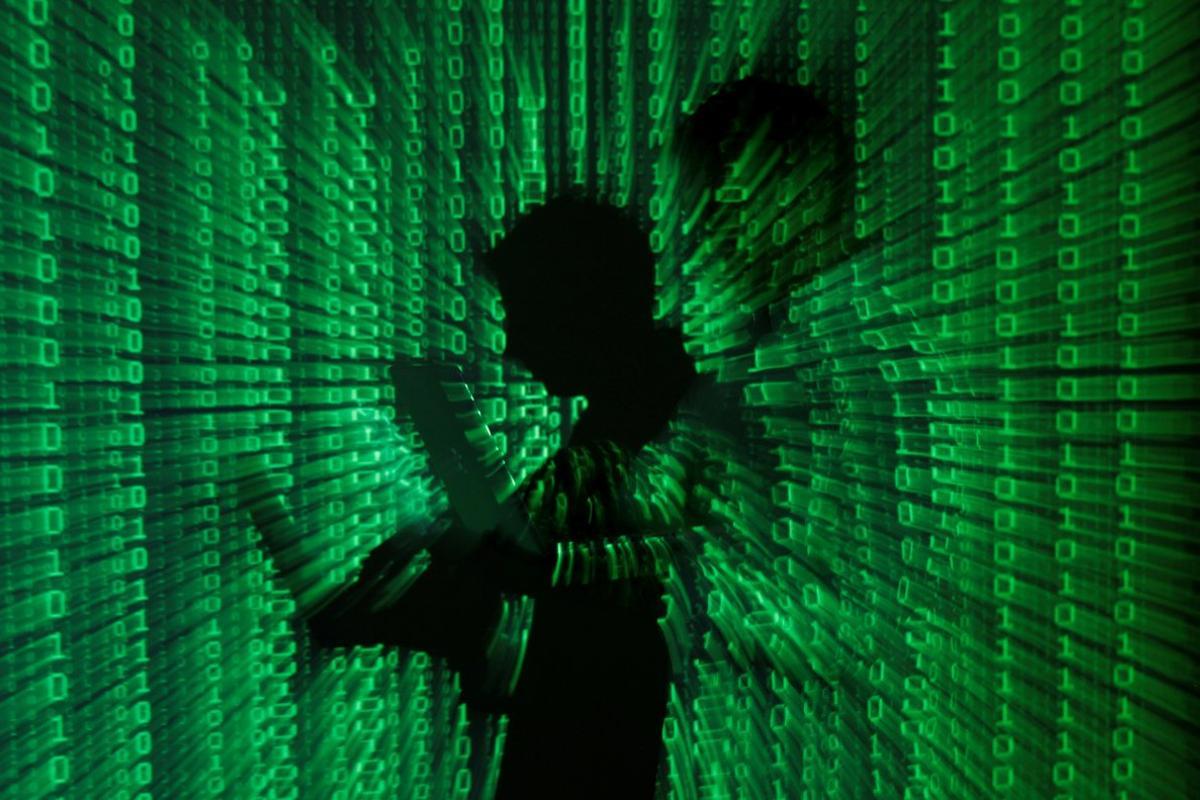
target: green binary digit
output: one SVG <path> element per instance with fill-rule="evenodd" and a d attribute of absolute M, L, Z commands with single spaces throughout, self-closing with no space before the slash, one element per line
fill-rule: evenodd
<path fill-rule="evenodd" d="M 1190 3 L 789 1 L 507 2 L 9 0 L 0 10 L 1 160 L 0 539 L 3 796 L 26 798 L 494 797 L 523 732 L 518 712 L 471 707 L 477 676 L 458 659 L 374 631 L 330 645 L 307 620 L 340 601 L 391 552 L 423 552 L 453 501 L 386 365 L 397 358 L 459 365 L 497 453 L 556 537 L 554 589 L 609 583 L 614 598 L 652 576 L 665 591 L 658 623 L 671 660 L 655 788 L 659 798 L 1182 798 L 1195 794 L 1197 491 L 1195 47 L 1200 14 Z M 695 372 L 734 398 L 717 419 L 681 411 L 635 459 L 552 465 L 592 423 L 605 398 L 557 395 L 511 353 L 519 335 L 482 257 L 534 210 L 567 194 L 619 208 L 646 234 L 657 326 L 678 329 Z M 506 597 L 489 653 L 519 680 L 545 604 Z M 374 586 L 372 600 L 396 603 L 436 561 L 424 553 Z M 606 514 L 615 522 L 604 539 L 574 538 Z M 603 492 L 627 479 L 623 505 Z M 640 540 L 629 519 L 654 524 Z"/>

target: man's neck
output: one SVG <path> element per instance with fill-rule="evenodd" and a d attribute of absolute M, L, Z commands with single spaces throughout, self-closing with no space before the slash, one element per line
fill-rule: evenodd
<path fill-rule="evenodd" d="M 673 415 L 679 403 L 695 375 L 694 367 L 683 349 L 681 334 L 675 330 L 656 330 L 645 349 L 628 359 L 628 366 L 619 385 L 599 387 L 588 395 L 588 407 L 573 432 L 571 441 L 576 443 L 600 439 L 610 439 L 631 447 L 639 448 L 656 435 Z"/>

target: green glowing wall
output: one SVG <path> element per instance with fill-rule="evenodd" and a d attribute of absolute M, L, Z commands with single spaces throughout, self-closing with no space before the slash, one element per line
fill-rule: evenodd
<path fill-rule="evenodd" d="M 0 225 L 3 235 L 0 365 L 0 586 L 0 788 L 11 798 L 489 797 L 506 721 L 469 726 L 453 672 L 425 655 L 380 648 L 314 651 L 235 500 L 231 481 L 247 465 L 286 474 L 305 540 L 336 586 L 397 526 L 436 513 L 446 502 L 409 427 L 395 425 L 380 361 L 404 354 L 461 362 L 519 478 L 560 447 L 580 400 L 556 397 L 503 360 L 502 308 L 495 290 L 475 277 L 478 251 L 533 205 L 580 186 L 633 211 L 658 254 L 659 315 L 685 327 L 700 365 L 741 391 L 759 451 L 770 455 L 741 562 L 712 562 L 670 618 L 684 655 L 672 687 L 660 785 L 662 798 L 984 797 L 1182 797 L 1195 790 L 1197 421 L 1196 42 L 1200 14 L 1185 2 L 734 2 L 231 2 L 6 0 L 0 11 Z M 724 336 L 720 296 L 692 275 L 698 236 L 682 232 L 683 203 L 665 142 L 681 118 L 720 83 L 760 72 L 815 87 L 853 137 L 853 248 L 826 262 L 777 309 L 784 328 L 749 350 Z M 765 669 L 737 658 L 740 636 L 775 654 Z M 748 241 L 773 234 L 743 219 Z"/>

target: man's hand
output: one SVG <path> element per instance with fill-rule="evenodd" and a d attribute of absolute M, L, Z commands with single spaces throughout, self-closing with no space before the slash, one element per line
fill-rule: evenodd
<path fill-rule="evenodd" d="M 469 556 L 477 575 L 500 592 L 536 596 L 551 589 L 551 577 L 554 565 L 553 556 L 543 551 L 534 551 L 519 546 L 498 531 L 494 530 L 485 533 L 479 545 Z"/>

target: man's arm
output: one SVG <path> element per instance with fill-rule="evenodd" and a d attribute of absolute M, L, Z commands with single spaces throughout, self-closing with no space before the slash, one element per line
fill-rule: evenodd
<path fill-rule="evenodd" d="M 396 535 L 376 547 L 363 562 L 356 578 L 349 585 L 330 589 L 326 572 L 317 554 L 307 551 L 308 542 L 296 537 L 297 523 L 283 496 L 284 476 L 263 471 L 245 475 L 238 481 L 239 501 L 248 511 L 281 580 L 292 593 L 314 641 L 323 646 L 390 644 L 420 649 L 438 656 L 460 658 L 484 641 L 503 609 L 495 592 L 489 592 L 478 574 L 481 565 L 473 561 L 453 563 L 431 557 L 420 545 L 427 537 Z M 450 523 L 442 518 L 434 524 L 440 528 Z"/>
<path fill-rule="evenodd" d="M 409 579 L 401 573 L 406 568 L 395 559 L 385 543 L 371 552 L 365 560 L 355 581 L 339 592 L 306 621 L 314 642 L 327 647 L 369 644 L 385 644 L 417 649 L 448 659 L 459 668 L 483 651 L 503 611 L 503 600 L 496 591 L 490 590 L 479 563 L 469 559 L 451 564 L 419 553 L 425 564 L 415 578 Z"/>
<path fill-rule="evenodd" d="M 523 483 L 516 496 L 530 520 L 531 529 L 551 559 L 550 587 L 665 577 L 675 552 L 691 527 L 711 522 L 710 492 L 704 481 L 711 472 L 704 438 L 694 428 L 695 419 L 686 414 L 653 443 L 635 451 L 610 441 L 571 445 L 559 451 Z"/>
<path fill-rule="evenodd" d="M 740 424 L 740 405 L 735 397 L 711 376 L 698 376 L 673 418 L 659 436 L 639 450 L 610 441 L 573 442 L 561 450 L 525 481 L 518 494 L 537 534 L 548 543 L 675 537 L 680 530 L 708 523 L 713 519 L 713 500 L 720 495 L 714 479 L 721 471 L 718 453 L 734 451 L 730 444 L 745 436 Z"/>

